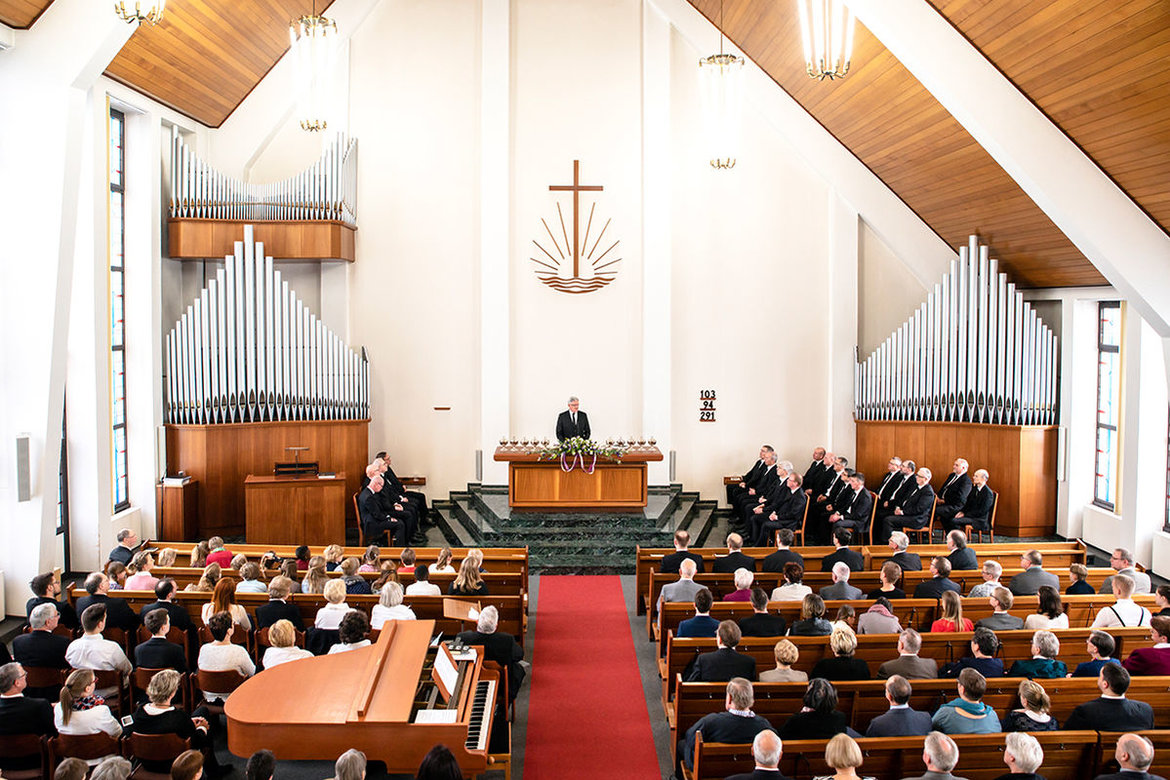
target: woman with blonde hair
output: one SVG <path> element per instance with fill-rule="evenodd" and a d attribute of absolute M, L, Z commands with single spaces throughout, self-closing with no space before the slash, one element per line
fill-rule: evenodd
<path fill-rule="evenodd" d="M 774 645 L 775 668 L 761 672 L 759 676 L 760 682 L 808 682 L 808 676 L 806 672 L 791 668 L 799 659 L 799 651 L 795 644 L 786 639 L 782 639 Z"/>
<path fill-rule="evenodd" d="M 1030 679 L 1020 682 L 1018 693 L 1023 707 L 1009 712 L 1003 722 L 1003 730 L 1027 732 L 1056 730 L 1060 727 L 1056 719 L 1050 713 L 1050 699 L 1042 685 Z"/>
<path fill-rule="evenodd" d="M 151 554 L 145 551 L 140 551 L 132 557 L 130 568 L 133 573 L 126 579 L 125 590 L 153 590 L 159 580 L 150 573 L 154 566 L 154 560 Z"/>
<path fill-rule="evenodd" d="M 389 582 L 399 582 L 395 565 L 392 561 L 387 560 L 382 562 L 379 569 L 379 577 L 372 583 L 371 588 L 373 592 L 378 592 Z"/>
<path fill-rule="evenodd" d="M 459 595 L 464 596 L 475 595 L 484 596 L 489 595 L 487 587 L 480 576 L 478 564 L 473 556 L 469 554 L 463 561 L 458 574 L 448 589 L 448 595 Z"/>
<path fill-rule="evenodd" d="M 220 612 L 226 612 L 230 614 L 234 623 L 244 631 L 251 631 L 251 621 L 244 607 L 236 603 L 235 596 L 235 586 L 232 580 L 224 578 L 216 582 L 211 601 L 202 607 L 201 616 L 205 626 L 213 614 Z"/>
<path fill-rule="evenodd" d="M 335 630 L 339 628 L 343 616 L 352 609 L 345 601 L 347 594 L 345 584 L 341 579 L 330 579 L 324 586 L 323 595 L 328 603 L 319 609 L 314 622 L 314 626 L 319 629 Z"/>
<path fill-rule="evenodd" d="M 326 570 L 330 572 L 338 568 L 344 556 L 344 550 L 340 545 L 332 544 L 326 547 L 323 552 L 323 557 L 326 564 Z"/>
<path fill-rule="evenodd" d="M 72 735 L 88 735 L 105 733 L 115 738 L 121 737 L 122 729 L 102 697 L 95 694 L 96 685 L 94 672 L 87 669 L 78 669 L 71 672 L 60 692 L 58 701 L 53 707 L 55 725 L 58 733 Z M 96 765 L 100 758 L 90 762 L 91 766 Z"/>
<path fill-rule="evenodd" d="M 827 765 L 835 770 L 834 774 L 817 777 L 813 780 L 873 780 L 873 778 L 863 778 L 857 772 L 857 768 L 863 764 L 863 754 L 857 742 L 847 734 L 839 733 L 829 740 L 825 750 L 825 760 Z"/>
<path fill-rule="evenodd" d="M 206 566 L 206 558 L 210 553 L 210 549 L 206 541 L 200 541 L 195 545 L 190 554 L 190 566 L 194 568 L 202 567 Z"/>
<path fill-rule="evenodd" d="M 962 608 L 960 595 L 953 591 L 947 591 L 942 594 L 941 602 L 942 616 L 932 623 L 930 631 L 936 633 L 970 632 L 974 630 L 974 625 L 972 621 L 962 616 Z"/>
<path fill-rule="evenodd" d="M 388 582 L 381 588 L 379 603 L 372 608 L 370 623 L 372 628 L 380 630 L 386 621 L 393 620 L 416 620 L 416 615 L 409 606 L 403 604 L 403 590 L 399 582 Z"/>
<path fill-rule="evenodd" d="M 323 556 L 314 556 L 310 559 L 309 567 L 302 582 L 302 592 L 307 594 L 324 593 L 324 588 L 329 579 L 326 573 L 327 569 L 327 564 Z"/>
<path fill-rule="evenodd" d="M 813 678 L 822 678 L 834 681 L 843 680 L 871 680 L 871 674 L 868 666 L 864 660 L 853 658 L 858 642 L 855 633 L 847 627 L 838 626 L 833 629 L 829 639 L 829 644 L 833 654 L 833 658 L 823 658 L 816 663 L 811 672 Z"/>
<path fill-rule="evenodd" d="M 236 586 L 236 591 L 244 593 L 267 593 L 267 585 L 264 581 L 260 565 L 254 562 L 248 562 L 240 569 L 241 580 Z"/>
<path fill-rule="evenodd" d="M 219 564 L 213 563 L 205 566 L 204 570 L 197 584 L 187 586 L 186 590 L 201 592 L 212 592 L 221 578 L 221 569 Z"/>
<path fill-rule="evenodd" d="M 209 726 L 204 708 L 197 709 L 194 716 L 173 706 L 172 702 L 179 689 L 183 675 L 172 669 L 165 669 L 154 674 L 147 688 L 148 701 L 138 708 L 132 717 L 131 733 L 153 735 L 173 734 L 182 739 L 190 739 L 193 746 L 206 750 L 211 745 L 208 736 Z M 171 762 L 157 762 L 157 766 L 143 760 L 144 767 L 149 771 L 169 772 Z"/>
<path fill-rule="evenodd" d="M 361 565 L 357 571 L 364 573 L 367 572 L 373 573 L 378 571 L 379 560 L 381 552 L 378 545 L 371 544 L 367 548 L 361 560 Z"/>
<path fill-rule="evenodd" d="M 263 668 L 269 669 L 280 664 L 312 656 L 312 652 L 296 646 L 296 630 L 290 621 L 286 619 L 280 619 L 270 627 L 268 635 L 270 646 L 265 650 L 262 660 Z"/>
<path fill-rule="evenodd" d="M 455 573 L 456 571 L 452 564 L 452 550 L 448 547 L 442 547 L 439 552 L 435 563 L 429 567 L 430 573 Z"/>

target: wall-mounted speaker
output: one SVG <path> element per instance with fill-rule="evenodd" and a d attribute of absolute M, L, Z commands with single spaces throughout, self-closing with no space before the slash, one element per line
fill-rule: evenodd
<path fill-rule="evenodd" d="M 31 499 L 30 445 L 30 434 L 19 434 L 16 439 L 17 494 L 17 501 L 26 502 Z"/>

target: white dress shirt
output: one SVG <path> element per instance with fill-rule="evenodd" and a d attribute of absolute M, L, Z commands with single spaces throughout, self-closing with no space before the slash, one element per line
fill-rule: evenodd
<path fill-rule="evenodd" d="M 414 582 L 408 585 L 405 590 L 405 594 L 409 596 L 438 596 L 442 595 L 441 588 L 437 585 L 427 580 L 422 582 Z"/>
<path fill-rule="evenodd" d="M 1149 625 L 1151 617 L 1149 610 L 1136 604 L 1132 599 L 1117 599 L 1114 605 L 1102 608 L 1098 613 L 1091 628 L 1102 628 L 1122 626 L 1128 627 L 1145 626 Z"/>
<path fill-rule="evenodd" d="M 247 677 L 255 675 L 255 665 L 243 646 L 232 644 L 207 643 L 201 646 L 197 665 L 198 669 L 206 671 L 226 671 L 235 670 Z M 213 701 L 217 699 L 226 699 L 228 693 L 204 691 L 204 696 L 207 701 Z"/>
<path fill-rule="evenodd" d="M 66 660 L 74 669 L 88 669 L 97 671 L 120 670 L 127 677 L 132 670 L 132 666 L 121 647 L 116 643 L 106 639 L 99 634 L 86 634 L 70 643 L 66 651 Z M 117 696 L 118 688 L 105 688 L 95 692 L 104 697 Z"/>

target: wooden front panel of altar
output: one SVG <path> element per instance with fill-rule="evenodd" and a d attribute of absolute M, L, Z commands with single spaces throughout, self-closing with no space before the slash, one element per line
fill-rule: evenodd
<path fill-rule="evenodd" d="M 560 460 L 539 460 L 536 453 L 496 450 L 495 460 L 509 462 L 509 504 L 512 508 L 549 510 L 614 509 L 636 510 L 645 508 L 647 501 L 647 462 L 663 460 L 662 453 L 653 447 L 626 454 L 620 461 L 586 458 L 584 466 L 579 462 L 567 461 L 570 470 L 566 471 Z"/>

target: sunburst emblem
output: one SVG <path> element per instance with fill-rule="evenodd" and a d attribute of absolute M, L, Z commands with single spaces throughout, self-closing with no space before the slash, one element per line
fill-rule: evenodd
<path fill-rule="evenodd" d="M 596 291 L 610 284 L 617 275 L 616 265 L 622 260 L 613 250 L 619 245 L 620 240 L 609 241 L 605 236 L 612 220 L 607 218 L 599 230 L 595 224 L 596 201 L 591 203 L 583 235 L 580 231 L 581 192 L 603 192 L 602 185 L 580 185 L 579 160 L 573 160 L 573 183 L 569 185 L 549 185 L 550 192 L 572 192 L 572 236 L 570 240 L 561 203 L 557 201 L 557 214 L 560 230 L 559 238 L 543 217 L 541 221 L 553 251 L 549 251 L 541 242 L 534 239 L 533 244 L 539 251 L 539 255 L 529 259 L 537 265 L 535 272 L 542 283 L 557 291 L 572 294 L 581 294 Z"/>

